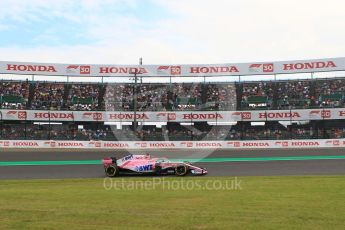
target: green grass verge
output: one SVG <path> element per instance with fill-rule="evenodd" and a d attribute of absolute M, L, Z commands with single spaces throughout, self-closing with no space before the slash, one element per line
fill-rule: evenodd
<path fill-rule="evenodd" d="M 114 185 L 111 190 L 105 190 L 103 179 L 32 180 L 0 180 L 0 229 L 133 229 L 283 229 L 344 229 L 345 217 L 345 176 L 287 176 L 285 177 L 239 177 L 241 189 L 231 190 L 230 183 L 234 177 L 194 177 L 178 178 L 174 177 L 164 178 L 156 178 L 153 185 L 153 178 L 117 178 L 111 181 L 106 181 L 106 186 Z M 227 184 L 228 188 L 219 189 Z M 210 190 L 215 185 L 217 189 Z M 214 185 L 212 180 L 217 181 Z"/>

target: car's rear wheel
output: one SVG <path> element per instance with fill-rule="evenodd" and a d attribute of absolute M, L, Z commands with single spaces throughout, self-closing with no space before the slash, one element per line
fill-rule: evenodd
<path fill-rule="evenodd" d="M 187 175 L 188 171 L 188 167 L 185 165 L 178 165 L 175 169 L 175 171 L 176 175 L 180 176 L 184 176 Z"/>
<path fill-rule="evenodd" d="M 119 172 L 117 165 L 110 165 L 105 168 L 105 172 L 108 177 L 114 177 L 118 175 L 118 170 Z"/>

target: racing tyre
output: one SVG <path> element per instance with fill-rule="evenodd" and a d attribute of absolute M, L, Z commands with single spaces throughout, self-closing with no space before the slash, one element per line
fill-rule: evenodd
<path fill-rule="evenodd" d="M 118 170 L 119 172 L 117 165 L 116 165 L 112 164 L 114 165 L 109 165 L 109 166 L 105 168 L 105 172 L 108 177 L 114 177 L 118 175 Z"/>
<path fill-rule="evenodd" d="M 185 165 L 179 165 L 175 168 L 175 172 L 177 176 L 183 176 L 187 175 L 188 171 L 188 167 Z"/>

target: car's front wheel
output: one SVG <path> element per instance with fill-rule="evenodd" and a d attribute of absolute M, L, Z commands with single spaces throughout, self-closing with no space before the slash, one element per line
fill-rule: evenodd
<path fill-rule="evenodd" d="M 114 177 L 118 175 L 118 170 L 119 172 L 117 165 L 110 165 L 105 168 L 105 172 L 108 177 Z"/>
<path fill-rule="evenodd" d="M 180 176 L 184 176 L 187 175 L 188 171 L 188 167 L 185 165 L 178 165 L 175 169 L 175 171 L 176 175 Z"/>

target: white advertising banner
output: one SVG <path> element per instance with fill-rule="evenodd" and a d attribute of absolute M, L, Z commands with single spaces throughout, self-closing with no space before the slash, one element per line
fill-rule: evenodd
<path fill-rule="evenodd" d="M 335 119 L 345 119 L 345 108 L 337 108 L 335 109 L 310 109 L 288 110 L 264 110 L 242 111 L 183 111 L 167 112 L 163 111 L 159 112 L 136 112 L 136 121 L 141 122 L 196 122 L 200 121 L 217 122 L 257 121 L 291 121 Z M 34 110 L 0 110 L 0 120 L 19 120 L 42 121 L 78 121 L 101 122 L 118 122 L 116 121 L 129 122 L 134 121 L 134 112 L 121 112 L 99 111 L 56 111 Z"/>
<path fill-rule="evenodd" d="M 326 148 L 345 147 L 345 139 L 317 139 L 313 140 L 270 140 L 248 141 L 156 141 L 158 142 L 150 141 L 146 142 L 140 141 L 129 141 L 125 142 L 107 141 L 65 141 L 43 140 L 0 140 L 0 148 L 48 148 L 53 149 L 55 148 L 76 149 L 255 149 L 259 148 L 264 149 L 305 148 Z"/>
<path fill-rule="evenodd" d="M 133 76 L 134 72 L 143 77 L 185 76 L 233 76 L 256 75 L 284 74 L 291 73 L 307 73 L 316 72 L 339 71 L 345 71 L 345 57 L 335 58 L 320 59 L 266 62 L 240 63 L 208 64 L 166 65 L 117 65 L 83 64 L 67 64 L 45 63 L 20 62 L 0 61 L 0 74 L 13 74 L 57 76 L 114 77 L 120 77 Z"/>

